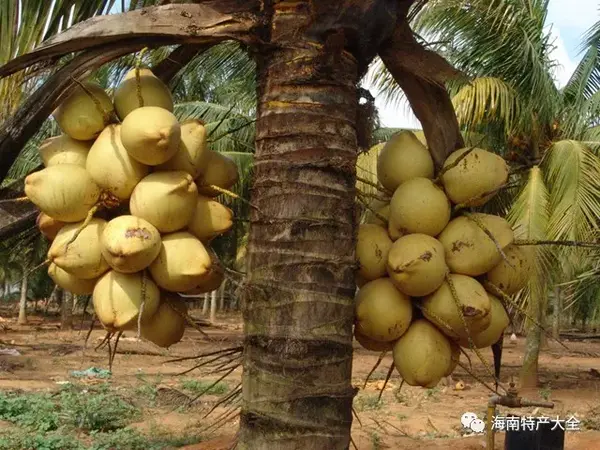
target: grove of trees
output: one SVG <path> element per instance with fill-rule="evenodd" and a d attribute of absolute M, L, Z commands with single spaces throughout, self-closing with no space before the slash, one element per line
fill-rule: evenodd
<path fill-rule="evenodd" d="M 136 52 L 149 47 L 142 60 L 173 88 L 177 118 L 201 117 L 207 124 L 212 148 L 235 158 L 242 175 L 235 192 L 250 202 L 226 200 L 239 219 L 230 233 L 216 241 L 214 247 L 226 266 L 237 270 L 235 290 L 244 317 L 243 397 L 238 448 L 312 448 L 345 449 L 349 447 L 354 389 L 351 384 L 356 230 L 360 216 L 356 196 L 357 160 L 372 158 L 371 145 L 386 139 L 393 130 L 380 129 L 371 96 L 361 88 L 367 78 L 392 102 L 405 97 L 423 127 L 424 137 L 438 168 L 450 152 L 465 145 L 480 145 L 501 154 L 514 168 L 506 188 L 485 208 L 508 217 L 520 240 L 564 242 L 570 245 L 536 245 L 537 265 L 528 287 L 513 300 L 526 315 L 545 326 L 550 305 L 556 321 L 570 305 L 572 317 L 589 317 L 599 309 L 598 256 L 592 245 L 582 246 L 573 242 L 595 242 L 600 214 L 600 181 L 599 72 L 600 23 L 584 37 L 585 54 L 568 84 L 560 90 L 553 80 L 552 42 L 546 26 L 547 2 L 542 0 L 462 1 L 369 0 L 321 1 L 198 0 L 191 2 L 149 0 L 124 2 L 120 14 L 107 14 L 116 6 L 114 0 L 37 2 L 24 0 L 0 4 L 1 35 L 0 66 L 0 195 L 3 200 L 22 196 L 24 175 L 41 167 L 36 145 L 58 131 L 49 114 L 79 80 L 91 75 L 109 91 L 136 62 Z M 29 271 L 44 261 L 48 245 L 35 229 L 36 209 L 27 203 L 1 202 L 0 287 L 21 282 L 21 308 L 24 320 L 26 299 L 50 297 L 53 287 L 44 270 Z M 531 320 L 523 320 L 528 333 L 520 384 L 531 387 L 537 381 L 537 364 L 543 333 Z M 428 47 L 422 36 L 438 43 Z"/>

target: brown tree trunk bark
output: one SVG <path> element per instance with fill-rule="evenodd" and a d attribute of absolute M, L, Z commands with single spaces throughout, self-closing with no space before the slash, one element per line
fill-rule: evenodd
<path fill-rule="evenodd" d="M 27 272 L 23 272 L 23 278 L 21 283 L 20 298 L 18 320 L 18 324 L 23 325 L 27 323 L 26 310 L 27 299 L 28 281 L 28 277 Z"/>
<path fill-rule="evenodd" d="M 355 218 L 356 110 L 358 101 L 356 87 L 358 79 L 356 62 L 352 56 L 342 51 L 328 55 L 335 63 L 326 64 L 323 43 L 310 41 L 298 25 L 310 21 L 308 9 L 286 2 L 275 3 L 271 29 L 271 42 L 276 47 L 258 61 L 260 86 L 253 187 L 251 199 L 256 208 L 252 210 L 247 266 L 248 280 L 243 311 L 245 328 L 243 396 L 238 447 L 243 450 L 302 449 L 340 450 L 349 448 L 354 390 L 351 385 L 354 278 Z"/>
<path fill-rule="evenodd" d="M 543 331 L 538 325 L 527 321 L 529 326 L 526 337 L 525 352 L 520 373 L 520 386 L 523 388 L 533 388 L 537 386 L 538 380 L 538 363 Z M 533 317 L 538 323 L 543 325 L 544 321 L 545 302 L 542 293 L 532 289 L 530 300 L 533 304 Z"/>
<path fill-rule="evenodd" d="M 73 328 L 73 313 L 74 295 L 70 292 L 65 291 L 63 297 L 61 307 L 61 329 L 65 330 Z"/>

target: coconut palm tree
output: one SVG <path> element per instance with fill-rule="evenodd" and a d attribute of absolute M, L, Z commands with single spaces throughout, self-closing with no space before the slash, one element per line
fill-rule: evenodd
<path fill-rule="evenodd" d="M 89 70 L 144 47 L 184 44 L 167 58 L 173 61 L 195 46 L 212 46 L 225 40 L 240 41 L 256 62 L 257 94 L 256 127 L 246 279 L 243 287 L 245 324 L 243 397 L 239 448 L 271 449 L 275 440 L 280 449 L 312 448 L 345 449 L 350 446 L 351 404 L 355 392 L 351 385 L 355 226 L 354 192 L 360 94 L 356 86 L 377 53 L 407 93 L 418 116 L 422 119 L 432 155 L 439 166 L 449 152 L 463 144 L 448 94 L 441 84 L 458 73 L 437 54 L 425 50 L 415 39 L 407 24 L 413 0 L 262 2 L 257 0 L 211 1 L 196 0 L 188 4 L 176 3 L 96 19 L 64 32 L 44 46 L 0 68 L 1 77 L 43 61 L 56 61 L 73 52 L 80 52 L 69 61 L 61 60 L 60 66 L 15 114 L 3 130 L 14 129 L 18 120 L 29 125 L 15 130 L 0 145 L 0 174 L 5 162 L 11 165 L 24 141 L 35 131 L 62 93 L 74 86 L 73 77 L 81 78 Z"/>
<path fill-rule="evenodd" d="M 509 0 L 490 2 L 486 0 L 432 0 L 416 15 L 414 23 L 417 30 L 439 44 L 435 45 L 456 67 L 469 76 L 468 80 L 456 80 L 448 85 L 459 122 L 465 133 L 483 133 L 491 138 L 491 148 L 513 163 L 514 172 L 511 176 L 511 186 L 518 182 L 518 187 L 505 190 L 488 209 L 505 214 L 516 230 L 516 238 L 523 240 L 565 241 L 589 241 L 600 223 L 600 160 L 596 153 L 600 144 L 600 134 L 597 125 L 600 109 L 600 23 L 584 37 L 584 56 L 567 85 L 560 89 L 556 86 L 553 73 L 557 63 L 551 57 L 553 46 L 550 30 L 546 28 L 547 0 L 520 2 Z M 552 285 L 570 280 L 586 259 L 581 250 L 570 247 L 536 247 L 537 264 L 529 285 L 518 299 L 538 322 L 544 322 L 547 297 Z M 525 386 L 536 385 L 541 331 L 534 324 L 529 330 L 520 383 Z M 381 63 L 375 70 L 374 82 L 390 101 L 398 101 L 403 95 Z"/>

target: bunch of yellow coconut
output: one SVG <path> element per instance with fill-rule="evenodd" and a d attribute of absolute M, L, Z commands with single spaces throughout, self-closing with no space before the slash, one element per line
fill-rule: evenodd
<path fill-rule="evenodd" d="M 355 337 L 364 348 L 374 351 L 392 351 L 396 369 L 407 384 L 432 388 L 443 378 L 452 374 L 459 361 L 461 348 L 482 348 L 491 346 L 499 340 L 510 321 L 502 301 L 494 294 L 512 295 L 526 286 L 532 261 L 530 253 L 515 244 L 513 230 L 504 218 L 488 214 L 462 212 L 483 205 L 492 198 L 507 181 L 509 172 L 504 159 L 494 153 L 474 147 L 460 149 L 449 155 L 439 175 L 434 180 L 434 163 L 425 145 L 409 130 L 394 135 L 381 149 L 377 161 L 377 177 L 382 189 L 390 194 L 389 201 L 377 200 L 378 206 L 368 212 L 366 222 L 359 227 L 356 253 L 359 266 L 356 276 L 357 282 Z"/>
<path fill-rule="evenodd" d="M 214 290 L 222 283 L 224 275 L 217 258 L 207 244 L 214 238 L 229 230 L 233 224 L 232 211 L 214 198 L 238 181 L 237 167 L 232 160 L 208 148 L 206 128 L 201 120 L 187 120 L 180 123 L 175 116 L 172 96 L 167 86 L 148 69 L 132 69 L 115 90 L 113 100 L 97 83 L 83 82 L 52 113 L 63 134 L 44 141 L 39 149 L 45 168 L 28 176 L 25 181 L 25 194 L 42 211 L 37 220 L 39 229 L 52 242 L 48 254 L 48 273 L 57 285 L 75 294 L 92 294 L 96 316 L 108 331 L 139 330 L 142 337 L 162 347 L 168 347 L 181 340 L 185 327 L 186 305 L 177 293 L 197 294 Z"/>

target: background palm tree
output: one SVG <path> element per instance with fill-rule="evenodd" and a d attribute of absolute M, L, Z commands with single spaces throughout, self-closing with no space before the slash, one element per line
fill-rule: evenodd
<path fill-rule="evenodd" d="M 559 90 L 552 76 L 557 63 L 551 57 L 553 47 L 550 32 L 546 27 L 547 0 L 534 0 L 530 2 L 473 0 L 431 0 L 417 15 L 413 24 L 418 32 L 436 42 L 434 47 L 459 69 L 469 76 L 469 80 L 452 82 L 449 86 L 460 125 L 465 133 L 482 133 L 488 137 L 487 147 L 509 160 L 513 167 L 508 187 L 485 208 L 489 211 L 506 215 L 516 230 L 516 238 L 523 240 L 591 240 L 598 227 L 600 212 L 600 160 L 596 153 L 600 145 L 598 122 L 600 103 L 600 23 L 592 28 L 584 39 L 584 56 L 567 85 Z M 516 298 L 538 322 L 544 322 L 548 296 L 554 284 L 567 282 L 585 267 L 590 266 L 589 250 L 571 247 L 547 247 L 535 246 L 537 264 L 527 288 Z M 537 365 L 541 334 L 538 326 L 532 326 L 529 330 L 521 377 L 522 385 L 529 386 L 537 383 Z M 373 82 L 389 101 L 400 102 L 402 94 L 382 65 L 375 63 Z M 590 296 L 590 290 L 597 292 L 597 287 L 592 282 L 586 296 L 596 309 L 600 306 L 597 297 Z M 561 295 L 557 295 L 555 310 L 559 313 Z M 586 277 L 589 282 L 591 275 L 589 271 Z"/>

